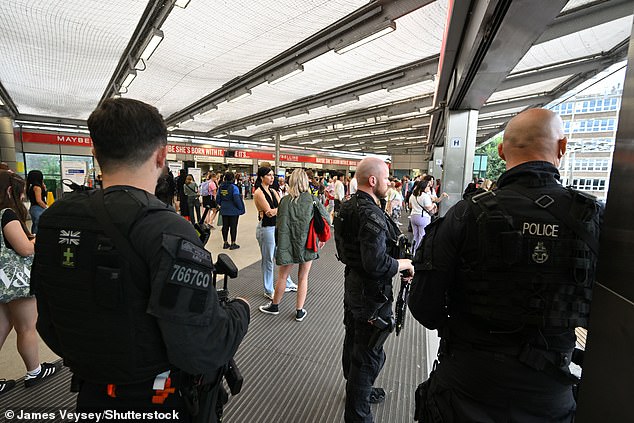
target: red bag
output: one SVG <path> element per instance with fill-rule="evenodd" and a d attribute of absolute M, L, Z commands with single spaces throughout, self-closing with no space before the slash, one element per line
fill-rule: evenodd
<path fill-rule="evenodd" d="M 315 252 L 319 251 L 317 246 L 318 241 L 327 242 L 331 236 L 330 226 L 321 214 L 315 202 L 313 202 L 313 217 L 310 222 L 308 235 L 307 239 L 306 248 Z"/>

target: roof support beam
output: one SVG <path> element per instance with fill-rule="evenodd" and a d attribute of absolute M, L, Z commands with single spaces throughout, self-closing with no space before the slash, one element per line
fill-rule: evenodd
<path fill-rule="evenodd" d="M 565 76 L 591 71 L 599 68 L 603 69 L 625 58 L 627 53 L 627 48 L 619 48 L 607 54 L 601 54 L 567 62 L 554 64 L 544 68 L 533 69 L 509 75 L 497 88 L 496 92 L 519 87 L 534 83 L 540 82 Z"/>
<path fill-rule="evenodd" d="M 441 121 L 445 119 L 445 114 L 441 111 L 445 107 L 454 110 L 480 109 L 484 103 L 513 69 L 547 27 L 557 16 L 568 0 L 493 0 L 489 1 L 473 0 L 469 2 L 452 2 L 447 30 L 441 55 L 441 65 L 435 106 L 441 113 L 433 117 L 429 135 L 436 144 L 441 144 Z"/>
<path fill-rule="evenodd" d="M 633 10 L 631 0 L 610 0 L 587 6 L 572 11 L 558 16 L 546 30 L 538 39 L 535 44 L 539 44 L 589 28 L 615 20 L 632 14 Z"/>
<path fill-rule="evenodd" d="M 353 94 L 357 96 L 387 88 L 405 78 L 409 83 L 414 83 L 432 79 L 438 68 L 438 56 L 434 55 L 418 61 L 367 77 L 358 81 L 340 86 L 334 89 L 300 99 L 290 103 L 221 125 L 209 131 L 209 135 L 215 135 L 229 131 L 233 131 L 264 119 L 272 119 L 294 113 L 300 110 L 307 110 L 324 105 L 329 101 L 343 95 L 349 95 Z M 179 122 L 170 117 L 165 121 L 169 125 Z"/>
<path fill-rule="evenodd" d="M 526 107 L 538 104 L 546 104 L 557 98 L 549 93 L 543 93 L 541 94 L 535 95 L 487 103 L 480 109 L 480 113 L 483 114 L 502 111 L 522 107 Z"/>
<path fill-rule="evenodd" d="M 119 88 L 118 84 L 122 82 L 131 69 L 134 64 L 130 65 L 131 58 L 137 58 L 141 55 L 144 41 L 149 37 L 154 28 L 160 28 L 170 13 L 174 6 L 174 2 L 162 0 L 150 0 L 128 44 L 124 50 L 118 64 L 104 93 L 101 98 L 100 103 L 118 93 Z"/>
<path fill-rule="evenodd" d="M 567 2 L 567 0 L 553 0 L 536 2 L 528 0 L 512 1 L 500 0 L 486 3 L 479 1 L 475 10 L 481 18 L 472 23 L 479 25 L 472 37 L 465 37 L 465 43 L 458 57 L 456 68 L 457 72 L 457 82 L 451 91 L 447 104 L 450 109 L 458 110 L 479 109 L 501 83 L 509 74 Z"/>
<path fill-rule="evenodd" d="M 8 112 L 11 117 L 15 119 L 15 118 L 19 113 L 17 107 L 1 82 L 0 83 L 0 99 L 4 105 Z"/>

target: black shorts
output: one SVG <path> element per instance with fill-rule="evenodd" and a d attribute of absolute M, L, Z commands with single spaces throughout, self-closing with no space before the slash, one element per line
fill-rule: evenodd
<path fill-rule="evenodd" d="M 212 209 L 217 207 L 217 205 L 215 197 L 209 196 L 203 196 L 202 198 L 203 202 L 203 206 L 206 208 L 212 208 Z"/>

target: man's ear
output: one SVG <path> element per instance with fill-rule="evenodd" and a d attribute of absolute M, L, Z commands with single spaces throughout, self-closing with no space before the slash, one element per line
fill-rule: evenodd
<path fill-rule="evenodd" d="M 164 168 L 166 162 L 167 150 L 167 146 L 162 146 L 164 147 L 161 147 L 157 150 L 156 163 L 157 168 Z"/>
<path fill-rule="evenodd" d="M 565 153 L 567 149 L 567 138 L 565 137 L 558 141 L 559 145 L 559 151 L 558 158 L 561 158 Z"/>
<path fill-rule="evenodd" d="M 497 147 L 499 156 L 502 160 L 506 161 L 503 149 L 503 142 L 500 142 Z"/>

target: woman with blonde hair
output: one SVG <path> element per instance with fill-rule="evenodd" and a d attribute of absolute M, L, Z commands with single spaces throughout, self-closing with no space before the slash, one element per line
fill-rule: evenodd
<path fill-rule="evenodd" d="M 315 200 L 309 189 L 309 180 L 304 170 L 296 169 L 288 179 L 288 195 L 281 199 L 277 210 L 276 235 L 277 242 L 276 263 L 279 267 L 275 287 L 273 300 L 266 305 L 258 307 L 262 313 L 279 315 L 279 305 L 284 294 L 286 281 L 294 264 L 299 264 L 295 320 L 301 322 L 307 314 L 304 308 L 307 292 L 308 276 L 313 260 L 319 258 L 318 252 L 306 247 L 311 219 L 313 218 L 313 204 L 317 207 L 322 217 L 330 224 L 330 219 L 328 213 L 320 202 Z M 319 241 L 318 249 L 323 248 L 323 243 Z"/>

